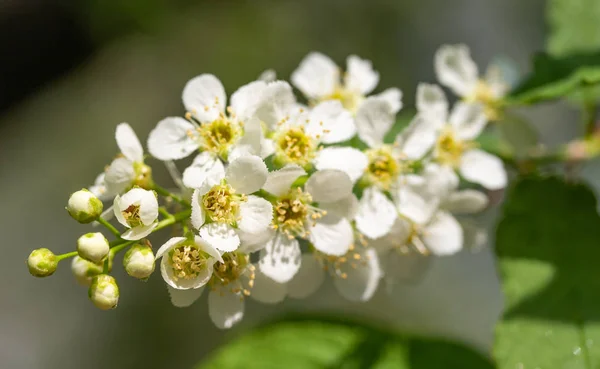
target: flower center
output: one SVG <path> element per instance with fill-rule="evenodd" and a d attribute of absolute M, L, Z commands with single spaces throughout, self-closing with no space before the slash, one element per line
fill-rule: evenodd
<path fill-rule="evenodd" d="M 249 255 L 239 252 L 230 252 L 222 254 L 223 263 L 219 262 L 215 263 L 213 267 L 213 275 L 210 282 L 212 284 L 218 283 L 225 286 L 233 283 L 235 287 L 232 288 L 232 292 L 236 293 L 241 292 L 246 296 L 250 295 L 250 289 L 254 286 L 255 272 L 255 267 L 251 264 Z M 242 276 L 249 278 L 246 284 L 248 288 L 239 287 L 243 285 L 235 282 L 239 282 Z"/>
<path fill-rule="evenodd" d="M 224 158 L 226 158 L 230 148 L 242 136 L 242 129 L 240 123 L 235 123 L 223 115 L 221 115 L 218 119 L 210 123 L 203 123 L 197 129 L 197 134 L 196 139 L 198 140 L 201 151 L 210 151 Z"/>
<path fill-rule="evenodd" d="M 338 277 L 344 279 L 348 278 L 347 273 L 348 268 L 355 269 L 368 263 L 369 256 L 362 253 L 359 251 L 364 251 L 365 245 L 364 241 L 359 240 L 357 244 L 350 245 L 348 252 L 342 256 L 338 256 L 328 255 L 318 251 L 314 250 L 314 255 L 323 267 L 323 269 L 334 277 Z"/>
<path fill-rule="evenodd" d="M 478 102 L 484 105 L 484 110 L 486 115 L 489 120 L 496 120 L 499 118 L 498 99 L 495 93 L 492 89 L 490 85 L 484 81 L 479 80 L 476 85 L 475 89 L 471 95 L 464 98 L 464 101 L 472 103 Z"/>
<path fill-rule="evenodd" d="M 301 188 L 297 187 L 296 189 L 292 189 L 289 193 L 278 200 L 274 207 L 274 220 L 273 228 L 282 230 L 290 239 L 296 236 L 305 237 L 309 234 L 308 230 L 309 226 L 314 225 L 317 219 L 321 218 L 326 215 L 326 211 L 321 210 L 311 205 L 312 201 L 312 197 L 308 192 L 303 192 Z"/>
<path fill-rule="evenodd" d="M 278 134 L 275 138 L 277 160 L 284 164 L 293 163 L 305 167 L 310 164 L 316 153 L 317 145 L 313 138 L 306 134 L 304 127 L 300 126 L 301 127 L 291 127 Z"/>
<path fill-rule="evenodd" d="M 462 140 L 457 137 L 452 129 L 445 129 L 438 138 L 435 149 L 435 154 L 438 161 L 442 164 L 457 168 L 460 166 L 461 158 L 464 152 L 475 145 L 471 142 Z"/>
<path fill-rule="evenodd" d="M 182 279 L 192 279 L 198 276 L 202 271 L 206 269 L 208 255 L 200 250 L 194 245 L 182 245 L 175 248 L 169 253 L 170 259 L 169 259 L 173 272 L 174 278 L 175 280 Z"/>
<path fill-rule="evenodd" d="M 133 184 L 134 185 L 148 190 L 152 189 L 153 185 L 152 176 L 152 171 L 151 167 L 140 162 L 135 162 L 133 166 L 134 167 L 135 177 Z"/>
<path fill-rule="evenodd" d="M 340 86 L 338 86 L 331 95 L 322 100 L 339 100 L 345 109 L 353 113 L 357 111 L 360 104 L 365 98 L 359 93 L 350 90 Z"/>
<path fill-rule="evenodd" d="M 224 223 L 232 225 L 236 222 L 241 202 L 247 201 L 247 197 L 244 195 L 236 194 L 234 189 L 230 185 L 222 183 L 214 186 L 202 197 L 201 204 L 211 220 L 215 222 Z"/>
<path fill-rule="evenodd" d="M 138 205 L 133 204 L 121 212 L 128 225 L 132 228 L 139 226 L 142 226 L 143 224 L 140 217 L 140 206 Z"/>
<path fill-rule="evenodd" d="M 368 160 L 368 165 L 366 169 L 366 177 L 368 182 L 376 185 L 383 190 L 388 190 L 400 173 L 402 168 L 399 162 L 393 156 L 391 147 L 386 145 L 380 148 L 367 150 L 366 153 Z"/>

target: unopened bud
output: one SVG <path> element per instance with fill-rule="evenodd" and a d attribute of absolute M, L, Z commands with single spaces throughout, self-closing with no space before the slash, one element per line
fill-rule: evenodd
<path fill-rule="evenodd" d="M 117 307 L 119 296 L 119 289 L 115 280 L 112 276 L 105 274 L 101 274 L 94 277 L 88 292 L 89 297 L 96 307 L 103 310 L 107 310 L 115 308 Z"/>
<path fill-rule="evenodd" d="M 70 197 L 66 208 L 70 215 L 76 220 L 81 223 L 89 223 L 97 219 L 101 214 L 103 210 L 103 204 L 94 194 L 86 189 L 81 190 L 73 193 Z"/>
<path fill-rule="evenodd" d="M 103 264 L 96 264 L 84 259 L 79 256 L 73 258 L 71 265 L 71 269 L 78 283 L 85 286 L 90 286 L 92 281 L 93 277 L 98 275 L 102 273 L 103 269 Z"/>
<path fill-rule="evenodd" d="M 155 266 L 155 257 L 151 248 L 149 245 L 136 244 L 129 249 L 124 256 L 123 263 L 126 272 L 131 276 L 138 279 L 145 280 L 153 273 Z"/>
<path fill-rule="evenodd" d="M 104 236 L 101 232 L 96 232 L 94 233 L 88 233 L 80 237 L 77 242 L 77 249 L 79 256 L 94 263 L 100 263 L 108 254 L 110 250 L 109 242 Z"/>
<path fill-rule="evenodd" d="M 29 256 L 27 261 L 28 267 L 30 274 L 36 277 L 46 277 L 51 275 L 55 272 L 57 268 L 58 262 L 56 255 L 50 250 L 46 248 L 41 248 L 31 252 Z"/>

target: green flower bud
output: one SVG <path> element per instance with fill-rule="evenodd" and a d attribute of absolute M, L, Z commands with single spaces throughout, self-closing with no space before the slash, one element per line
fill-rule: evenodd
<path fill-rule="evenodd" d="M 80 237 L 77 242 L 77 249 L 79 256 L 94 263 L 100 263 L 108 254 L 110 250 L 109 242 L 104 236 L 101 232 L 96 232 L 94 233 L 88 233 Z"/>
<path fill-rule="evenodd" d="M 80 257 L 81 256 L 77 256 L 73 258 L 71 265 L 71 269 L 78 283 L 85 286 L 90 286 L 92 281 L 93 277 L 98 275 L 102 273 L 103 269 L 103 263 L 97 264 L 91 262 Z"/>
<path fill-rule="evenodd" d="M 138 279 L 145 280 L 153 273 L 155 266 L 155 257 L 150 246 L 140 244 L 136 244 L 129 249 L 124 256 L 123 263 L 126 272 L 131 276 Z"/>
<path fill-rule="evenodd" d="M 119 297 L 119 289 L 115 280 L 112 276 L 105 274 L 101 274 L 94 277 L 88 292 L 89 297 L 97 308 L 104 310 L 114 309 L 117 306 Z"/>
<path fill-rule="evenodd" d="M 81 190 L 73 193 L 70 197 L 66 208 L 70 215 L 76 220 L 81 223 L 89 223 L 97 219 L 101 214 L 103 210 L 103 204 L 95 195 L 86 189 Z"/>
<path fill-rule="evenodd" d="M 27 261 L 28 267 L 30 274 L 36 277 L 46 277 L 51 275 L 55 272 L 57 268 L 58 262 L 56 255 L 50 250 L 46 248 L 41 248 L 31 252 L 29 256 Z"/>

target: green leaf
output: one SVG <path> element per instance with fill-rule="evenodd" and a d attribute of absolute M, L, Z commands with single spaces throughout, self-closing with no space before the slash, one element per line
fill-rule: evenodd
<path fill-rule="evenodd" d="M 547 20 L 550 30 L 547 42 L 547 48 L 550 53 L 557 56 L 562 56 L 600 49 L 600 1 L 596 0 L 549 0 L 547 6 Z"/>
<path fill-rule="evenodd" d="M 506 302 L 506 311 L 496 330 L 495 356 L 499 368 L 600 368 L 600 276 L 598 265 L 600 258 L 600 218 L 596 211 L 596 201 L 592 192 L 583 185 L 566 183 L 554 178 L 541 179 L 530 178 L 521 180 L 512 187 L 505 204 L 503 217 L 497 229 L 496 251 L 498 256 Z"/>
<path fill-rule="evenodd" d="M 405 337 L 380 329 L 346 321 L 308 317 L 298 317 L 264 326 L 234 341 L 222 348 L 205 362 L 199 365 L 197 369 L 276 369 L 357 368 L 398 369 L 411 368 L 425 369 L 429 368 L 460 369 L 492 369 L 492 365 L 485 357 L 460 345 L 440 340 Z"/>
<path fill-rule="evenodd" d="M 537 102 L 557 99 L 565 97 L 575 92 L 582 87 L 591 86 L 600 84 L 600 52 L 594 52 L 594 53 L 575 55 L 563 58 L 555 58 L 543 53 L 535 56 L 533 72 L 507 97 L 506 102 L 509 104 L 532 104 Z"/>

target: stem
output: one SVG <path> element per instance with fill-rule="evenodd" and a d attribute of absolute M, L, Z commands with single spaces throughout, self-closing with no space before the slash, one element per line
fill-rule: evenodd
<path fill-rule="evenodd" d="M 188 209 L 175 214 L 174 214 L 169 218 L 163 220 L 159 222 L 156 228 L 155 228 L 153 232 L 157 231 L 182 221 L 191 216 L 191 209 Z"/>
<path fill-rule="evenodd" d="M 154 190 L 159 194 L 165 197 L 170 198 L 175 201 L 186 207 L 190 208 L 190 203 L 186 200 L 179 196 L 172 193 L 166 189 L 156 184 L 154 184 L 153 189 Z"/>
<path fill-rule="evenodd" d="M 106 228 L 112 233 L 116 236 L 120 238 L 121 234 L 121 232 L 115 227 L 102 217 L 99 217 L 97 221 Z"/>
<path fill-rule="evenodd" d="M 587 137 L 592 136 L 594 132 L 596 127 L 596 114 L 598 105 L 593 102 L 587 102 L 584 106 L 583 116 L 584 118 L 585 136 Z"/>
<path fill-rule="evenodd" d="M 172 217 L 173 215 L 167 211 L 164 207 L 159 207 L 159 212 L 163 217 L 168 218 Z"/>
<path fill-rule="evenodd" d="M 131 245 L 137 241 L 127 241 L 114 246 L 115 247 L 111 247 L 110 253 L 113 255 L 121 251 L 125 248 Z"/>
<path fill-rule="evenodd" d="M 56 254 L 57 262 L 59 262 L 64 259 L 70 258 L 78 255 L 78 253 L 77 251 L 74 251 L 63 254 L 57 255 Z"/>

